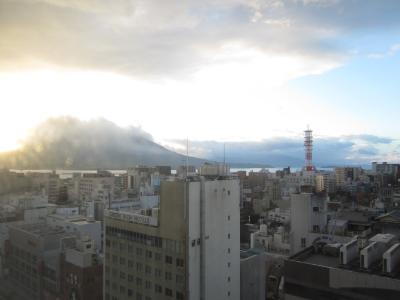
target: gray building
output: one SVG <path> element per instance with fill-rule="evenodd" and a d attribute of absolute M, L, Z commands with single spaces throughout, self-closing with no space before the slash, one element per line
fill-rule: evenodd
<path fill-rule="evenodd" d="M 265 300 L 266 296 L 266 259 L 267 254 L 263 251 L 261 251 L 254 249 L 250 249 L 245 251 L 241 251 L 240 256 L 240 300 Z"/>
<path fill-rule="evenodd" d="M 400 260 L 400 245 L 394 236 L 389 234 L 378 234 L 363 243 L 355 239 L 343 245 L 337 244 L 316 244 L 305 249 L 286 260 L 284 265 L 285 299 L 289 300 L 294 299 L 298 300 L 303 299 L 381 299 L 391 300 L 400 299 L 400 278 L 399 274 Z"/>
<path fill-rule="evenodd" d="M 10 226 L 10 236 L 6 259 L 7 267 L 9 271 L 9 280 L 18 294 L 17 299 L 48 299 L 60 293 L 60 252 L 64 245 L 72 244 L 76 240 L 71 234 L 67 234 L 63 229 L 57 228 L 53 228 L 41 223 L 42 224 Z"/>

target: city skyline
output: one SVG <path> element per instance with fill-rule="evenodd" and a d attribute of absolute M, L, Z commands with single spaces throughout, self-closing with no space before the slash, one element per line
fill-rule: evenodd
<path fill-rule="evenodd" d="M 106 4 L 101 1 L 0 1 L 0 18 L 3 41 L 0 48 L 0 82 L 3 102 L 1 124 L 3 131 L 0 151 L 16 149 L 30 128 L 52 116 L 69 115 L 85 120 L 103 117 L 123 127 L 138 126 L 153 136 L 154 140 L 178 151 L 187 136 L 195 146 L 226 142 L 260 146 L 266 144 L 284 148 L 284 142 L 301 139 L 303 129 L 310 123 L 317 139 L 341 145 L 334 151 L 347 151 L 347 157 L 366 155 L 365 159 L 397 160 L 400 144 L 396 121 L 398 108 L 396 79 L 399 74 L 399 21 L 396 14 L 400 7 L 397 1 L 226 1 L 188 1 L 183 5 L 173 0 L 161 5 L 156 1 L 116 1 Z"/>

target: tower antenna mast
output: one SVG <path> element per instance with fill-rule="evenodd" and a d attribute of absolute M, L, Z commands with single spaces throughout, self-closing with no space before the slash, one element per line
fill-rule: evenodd
<path fill-rule="evenodd" d="M 304 138 L 305 158 L 305 170 L 307 171 L 311 171 L 315 170 L 315 169 L 312 162 L 313 140 L 313 135 L 309 125 L 307 125 L 307 130 L 304 131 Z"/>
<path fill-rule="evenodd" d="M 188 177 L 189 165 L 189 140 L 187 136 L 186 151 L 186 177 Z"/>

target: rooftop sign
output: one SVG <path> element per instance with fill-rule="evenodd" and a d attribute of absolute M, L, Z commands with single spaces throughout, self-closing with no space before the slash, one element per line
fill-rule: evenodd
<path fill-rule="evenodd" d="M 137 213 L 122 211 L 105 210 L 105 216 L 115 219 L 131 223 L 141 224 L 150 226 L 154 226 L 157 227 L 158 225 L 158 218 L 157 218 L 150 216 L 142 215 Z"/>

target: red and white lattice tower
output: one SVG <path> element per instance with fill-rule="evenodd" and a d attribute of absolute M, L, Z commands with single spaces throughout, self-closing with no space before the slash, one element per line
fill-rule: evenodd
<path fill-rule="evenodd" d="M 313 171 L 314 169 L 314 167 L 312 163 L 312 156 L 313 144 L 313 140 L 312 129 L 311 131 L 308 125 L 307 130 L 304 131 L 304 137 L 305 157 L 305 170 L 308 171 Z"/>

